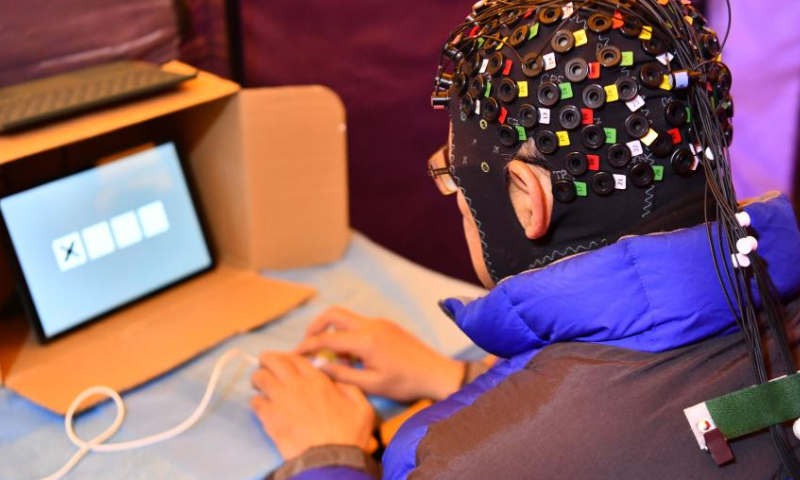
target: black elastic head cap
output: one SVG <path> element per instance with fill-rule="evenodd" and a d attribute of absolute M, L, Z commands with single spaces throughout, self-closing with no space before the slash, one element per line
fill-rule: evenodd
<path fill-rule="evenodd" d="M 565 257 L 613 243 L 624 235 L 672 229 L 697 224 L 703 219 L 675 215 L 676 206 L 705 187 L 699 138 L 711 135 L 724 139 L 729 122 L 723 117 L 709 132 L 693 121 L 700 102 L 724 117 L 732 108 L 715 108 L 730 103 L 731 72 L 717 59 L 719 41 L 697 12 L 681 0 L 637 0 L 621 5 L 620 0 L 595 0 L 582 10 L 580 2 L 541 0 L 488 0 L 454 31 L 446 46 L 438 75 L 452 67 L 452 82 L 439 83 L 437 92 L 448 92 L 453 130 L 452 157 L 460 159 L 453 166 L 454 175 L 473 212 L 482 236 L 484 257 L 491 276 L 497 281 L 522 271 L 543 266 Z M 527 239 L 508 198 L 506 164 L 517 157 L 551 171 L 554 204 L 547 236 L 533 240 Z M 522 151 L 536 154 L 520 157 Z M 677 49 L 675 42 L 687 43 Z"/>

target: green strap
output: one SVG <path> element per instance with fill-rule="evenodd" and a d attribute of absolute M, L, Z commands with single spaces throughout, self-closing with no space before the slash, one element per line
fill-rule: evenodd
<path fill-rule="evenodd" d="M 800 418 L 800 374 L 794 374 L 765 384 L 752 387 L 705 402 L 716 426 L 727 439 L 732 439 L 788 421 Z"/>

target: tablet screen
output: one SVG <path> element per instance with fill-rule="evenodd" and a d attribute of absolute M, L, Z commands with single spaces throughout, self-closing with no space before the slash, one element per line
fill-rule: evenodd
<path fill-rule="evenodd" d="M 133 301 L 211 267 L 213 263 L 174 144 L 165 143 L 88 170 L 0 199 L 0 209 L 29 294 L 33 309 L 32 315 L 42 337 L 49 339 Z"/>

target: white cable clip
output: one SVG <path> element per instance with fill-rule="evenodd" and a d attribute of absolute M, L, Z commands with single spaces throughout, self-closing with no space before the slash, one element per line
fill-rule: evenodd
<path fill-rule="evenodd" d="M 799 419 L 793 423 L 793 432 L 795 436 L 799 439 L 800 439 L 800 419 Z"/>
<path fill-rule="evenodd" d="M 747 268 L 751 266 L 751 261 L 748 256 L 740 253 L 731 254 L 732 264 L 734 268 Z"/>
<path fill-rule="evenodd" d="M 740 254 L 744 255 L 748 255 L 757 250 L 758 246 L 758 242 L 757 239 L 751 236 L 747 236 L 738 240 L 736 244 L 737 249 Z"/>
<path fill-rule="evenodd" d="M 746 228 L 750 226 L 751 224 L 751 219 L 750 214 L 745 211 L 741 211 L 743 212 L 736 213 L 735 216 L 738 222 L 741 227 Z"/>

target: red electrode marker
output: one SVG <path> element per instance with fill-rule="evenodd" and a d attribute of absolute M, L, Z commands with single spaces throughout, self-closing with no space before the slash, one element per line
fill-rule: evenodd
<path fill-rule="evenodd" d="M 470 32 L 468 36 L 469 37 L 473 37 L 478 33 L 479 29 L 479 28 L 476 24 Z"/>
<path fill-rule="evenodd" d="M 587 155 L 588 167 L 589 170 L 595 171 L 599 170 L 600 166 L 600 157 L 596 155 Z"/>
<path fill-rule="evenodd" d="M 597 62 L 592 62 L 590 63 L 589 64 L 589 73 L 588 77 L 591 79 L 596 79 L 600 77 L 600 64 Z"/>
<path fill-rule="evenodd" d="M 590 125 L 594 123 L 594 121 L 593 110 L 584 108 L 585 109 L 581 109 L 582 117 L 582 124 L 585 125 Z"/>
<path fill-rule="evenodd" d="M 507 111 L 504 107 L 501 107 L 501 111 L 500 115 L 498 119 L 499 123 L 504 124 L 507 117 L 508 112 Z"/>
<path fill-rule="evenodd" d="M 503 75 L 510 75 L 513 63 L 514 62 L 510 59 L 507 59 L 505 65 L 503 72 Z"/>
<path fill-rule="evenodd" d="M 671 136 L 673 145 L 676 145 L 680 143 L 681 143 L 682 139 L 679 129 L 675 128 L 674 129 L 668 130 L 667 133 Z"/>
<path fill-rule="evenodd" d="M 530 17 L 534 10 L 535 9 L 531 8 L 524 14 L 523 19 L 526 19 Z"/>
<path fill-rule="evenodd" d="M 612 20 L 612 27 L 613 29 L 617 29 L 621 28 L 624 24 L 623 18 L 622 14 L 618 11 L 616 11 Z"/>

